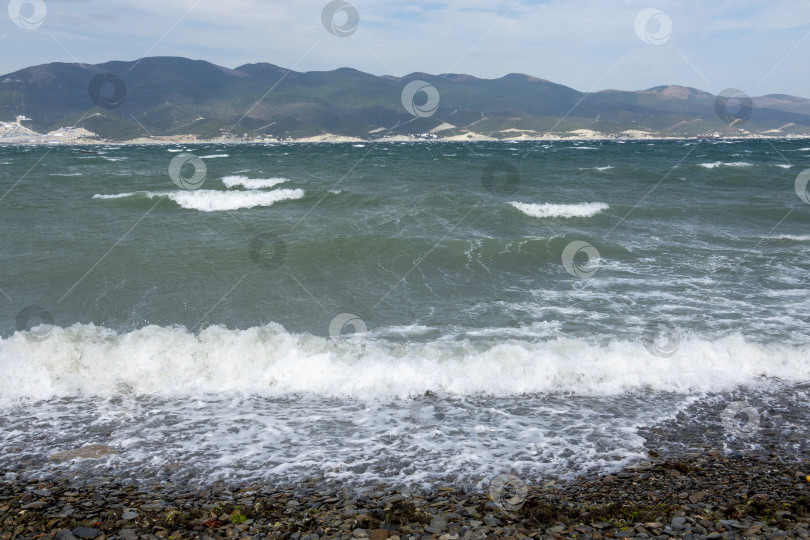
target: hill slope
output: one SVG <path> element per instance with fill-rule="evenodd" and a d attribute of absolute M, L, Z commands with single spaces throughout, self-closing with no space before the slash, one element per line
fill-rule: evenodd
<path fill-rule="evenodd" d="M 716 96 L 700 90 L 675 86 L 665 86 L 634 92 L 608 90 L 590 94 L 524 74 L 511 74 L 498 79 L 483 79 L 461 74 L 431 75 L 418 72 L 401 78 L 371 75 L 347 68 L 324 72 L 297 72 L 266 63 L 250 64 L 231 69 L 185 58 L 155 57 L 132 62 L 114 61 L 96 65 L 55 63 L 32 67 L 0 77 L 0 119 L 8 121 L 21 114 L 30 117 L 33 130 L 48 131 L 67 126 L 83 127 L 108 139 L 121 140 L 138 137 L 188 134 L 207 138 L 225 136 L 305 137 L 327 133 L 359 137 L 425 133 L 438 127 L 442 135 L 462 134 L 470 131 L 501 138 L 522 133 L 558 133 L 587 128 L 609 134 L 631 129 L 657 132 L 664 135 L 691 136 L 715 130 L 728 135 L 747 133 L 810 134 L 810 100 L 784 95 L 753 97 L 747 121 L 728 124 L 715 112 Z M 440 98 L 438 108 L 416 117 L 402 106 L 402 91 L 411 81 L 423 81 L 435 87 Z M 413 101 L 418 108 L 428 106 L 425 93 L 418 93 Z M 94 96 L 90 85 L 95 76 L 104 83 Z"/>

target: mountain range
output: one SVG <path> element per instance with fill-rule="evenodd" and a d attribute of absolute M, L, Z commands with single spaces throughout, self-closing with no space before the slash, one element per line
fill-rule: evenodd
<path fill-rule="evenodd" d="M 440 136 L 478 134 L 499 138 L 568 133 L 582 128 L 614 136 L 633 129 L 668 136 L 692 136 L 714 132 L 726 135 L 764 134 L 777 136 L 810 134 L 810 100 L 788 95 L 770 95 L 729 100 L 701 90 L 679 86 L 662 86 L 640 91 L 605 90 L 589 94 L 530 75 L 512 74 L 496 79 L 483 79 L 468 75 L 414 73 L 404 77 L 378 76 L 343 67 L 332 71 L 299 72 L 267 63 L 247 64 L 231 70 L 205 61 L 174 57 L 154 57 L 131 61 L 113 61 L 101 64 L 53 63 L 26 68 L 0 77 L 0 119 L 10 121 L 20 114 L 30 118 L 29 127 L 43 133 L 65 127 L 82 127 L 110 141 L 149 137 L 191 135 L 201 138 L 237 137 L 298 138 L 329 134 L 366 138 L 408 134 L 434 133 Z M 423 90 L 411 95 L 415 87 Z"/>

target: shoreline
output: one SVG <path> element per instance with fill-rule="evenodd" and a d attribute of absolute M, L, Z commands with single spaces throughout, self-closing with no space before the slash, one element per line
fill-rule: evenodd
<path fill-rule="evenodd" d="M 89 146 L 122 146 L 147 145 L 160 146 L 183 145 L 284 145 L 307 144 L 363 144 L 412 143 L 474 143 L 485 142 L 518 143 L 581 142 L 590 141 L 594 142 L 661 141 L 746 141 L 757 140 L 768 141 L 801 141 L 810 140 L 810 135 L 789 135 L 781 136 L 747 135 L 725 136 L 708 138 L 704 137 L 668 136 L 653 134 L 636 137 L 588 136 L 558 137 L 552 136 L 513 138 L 494 138 L 485 136 L 467 137 L 443 137 L 430 139 L 412 136 L 402 136 L 374 139 L 366 139 L 327 135 L 294 139 L 250 140 L 214 139 L 200 140 L 180 137 L 174 138 L 148 138 L 119 141 L 92 138 L 35 140 L 19 138 L 0 139 L 0 146 L 46 146 L 50 147 Z"/>
<path fill-rule="evenodd" d="M 128 540 L 170 538 L 291 538 L 295 539 L 338 538 L 400 539 L 569 538 L 675 537 L 714 538 L 757 537 L 810 537 L 810 477 L 806 477 L 807 462 L 786 462 L 773 455 L 748 454 L 724 455 L 718 450 L 708 450 L 699 455 L 677 458 L 663 457 L 650 450 L 650 460 L 635 463 L 612 475 L 585 475 L 563 483 L 550 482 L 527 485 L 512 477 L 498 477 L 485 492 L 467 492 L 449 485 L 427 492 L 405 493 L 380 488 L 365 492 L 322 486 L 319 479 L 284 486 L 242 485 L 181 486 L 164 483 L 138 484 L 127 478 L 98 477 L 86 485 L 79 485 L 74 477 L 62 476 L 39 480 L 9 479 L 0 482 L 0 539 L 33 538 L 64 540 L 99 538 Z"/>
<path fill-rule="evenodd" d="M 362 488 L 349 482 L 337 483 L 317 477 L 291 481 L 240 482 L 238 478 L 213 482 L 173 482 L 158 472 L 148 481 L 139 480 L 134 470 L 87 476 L 78 460 L 70 471 L 49 471 L 43 463 L 29 461 L 25 470 L 0 464 L 0 540 L 36 539 L 43 540 L 281 539 L 464 540 L 543 538 L 601 539 L 606 538 L 810 538 L 810 461 L 801 447 L 794 452 L 782 427 L 785 422 L 799 422 L 795 439 L 805 440 L 801 410 L 779 412 L 788 416 L 764 416 L 755 437 L 730 435 L 697 415 L 697 403 L 675 418 L 637 429 L 644 438 L 645 457 L 626 464 L 622 469 L 595 474 L 584 472 L 570 479 L 516 478 L 507 470 L 483 483 L 480 489 L 446 483 L 411 491 L 392 482 Z M 104 454 L 89 452 L 87 464 Z"/>

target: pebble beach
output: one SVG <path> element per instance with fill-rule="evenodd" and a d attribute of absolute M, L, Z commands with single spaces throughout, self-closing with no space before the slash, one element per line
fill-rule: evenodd
<path fill-rule="evenodd" d="M 449 485 L 427 490 L 390 489 L 382 485 L 374 489 L 358 489 L 350 485 L 336 486 L 316 477 L 290 485 L 226 483 L 183 485 L 161 481 L 141 482 L 134 478 L 100 477 L 6 470 L 0 488 L 0 540 L 32 539 L 57 540 L 91 539 L 132 540 L 231 538 L 351 539 L 438 540 L 501 538 L 717 538 L 810 538 L 810 464 L 803 456 L 775 454 L 781 441 L 775 440 L 759 445 L 732 445 L 722 436 L 706 442 L 689 434 L 697 431 L 677 420 L 642 430 L 647 440 L 648 457 L 610 474 L 582 475 L 572 480 L 527 482 L 504 474 L 482 491 Z"/>

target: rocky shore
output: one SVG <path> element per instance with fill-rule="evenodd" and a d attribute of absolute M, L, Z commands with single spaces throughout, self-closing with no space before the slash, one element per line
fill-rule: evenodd
<path fill-rule="evenodd" d="M 784 462 L 775 455 L 728 455 L 710 449 L 698 455 L 672 459 L 651 452 L 650 459 L 607 476 L 584 476 L 570 482 L 527 485 L 507 474 L 495 480 L 485 492 L 469 492 L 446 486 L 427 493 L 383 490 L 356 492 L 350 489 L 327 488 L 318 477 L 287 487 L 260 485 L 216 485 L 203 488 L 162 484 L 141 484 L 130 479 L 96 478 L 86 483 L 63 477 L 24 480 L 8 470 L 0 486 L 0 540 L 31 538 L 63 540 L 83 539 L 280 538 L 304 539 L 345 538 L 398 539 L 571 538 L 760 538 L 810 537 L 810 469 L 807 461 Z"/>

